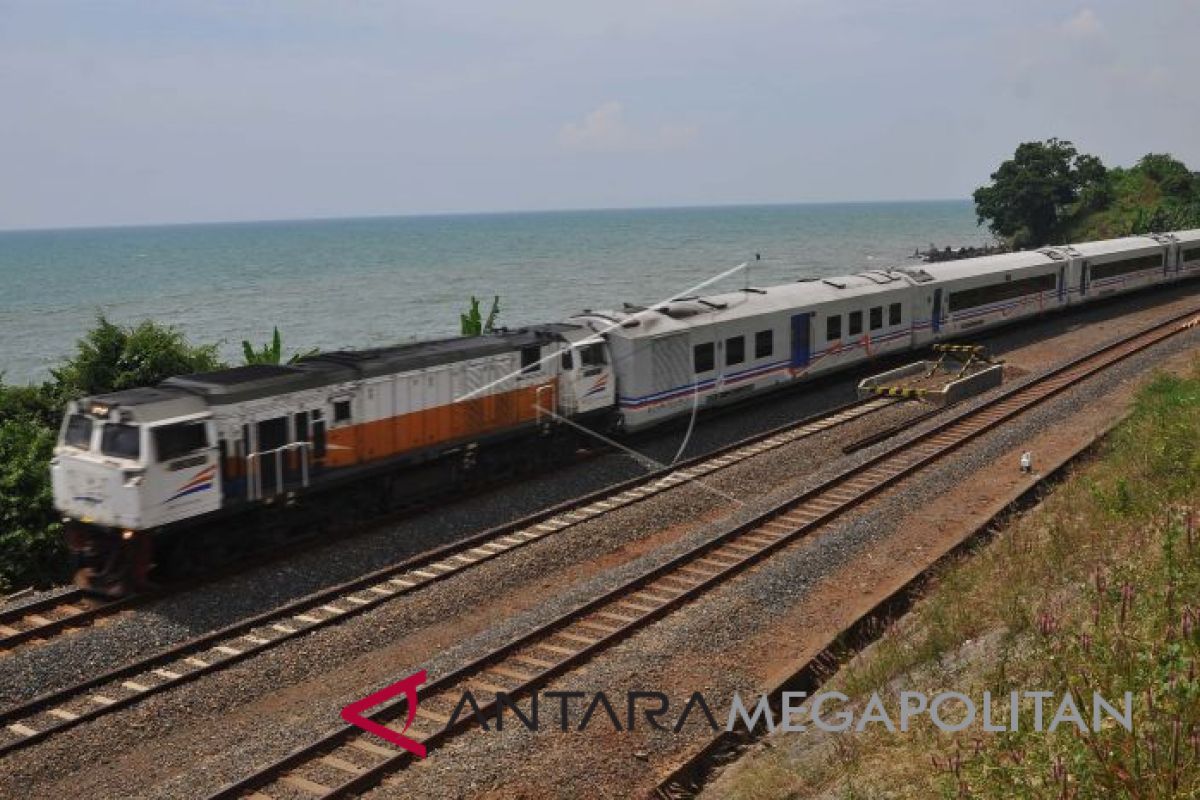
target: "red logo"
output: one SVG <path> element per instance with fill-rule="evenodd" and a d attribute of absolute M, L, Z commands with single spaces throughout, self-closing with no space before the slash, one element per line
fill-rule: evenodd
<path fill-rule="evenodd" d="M 422 759 L 426 757 L 426 746 L 403 735 L 413 722 L 418 704 L 417 687 L 428 679 L 426 670 L 421 670 L 409 676 L 343 708 L 340 714 L 343 720 L 398 746 Z M 407 702 L 407 715 L 403 731 L 398 732 L 368 718 L 363 715 L 366 710 L 392 699 L 402 692 Z"/>

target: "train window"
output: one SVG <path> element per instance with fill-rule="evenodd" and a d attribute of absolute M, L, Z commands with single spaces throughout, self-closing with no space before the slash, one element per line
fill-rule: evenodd
<path fill-rule="evenodd" d="M 324 419 L 316 418 L 313 423 L 313 456 L 316 458 L 323 458 L 326 454 L 326 423 Z"/>
<path fill-rule="evenodd" d="M 902 303 L 892 303 L 889 307 L 889 325 L 897 325 L 902 323 Z"/>
<path fill-rule="evenodd" d="M 607 363 L 604 346 L 600 342 L 595 342 L 579 349 L 581 363 L 583 367 L 601 366 Z"/>
<path fill-rule="evenodd" d="M 573 369 L 573 358 L 571 350 L 568 348 L 561 351 L 560 364 L 562 370 L 569 370 Z"/>
<path fill-rule="evenodd" d="M 702 343 L 694 346 L 694 372 L 699 373 L 713 370 L 715 365 L 714 348 L 714 343 Z"/>
<path fill-rule="evenodd" d="M 156 457 L 159 462 L 165 462 L 207 447 L 208 441 L 206 426 L 200 421 L 161 426 L 152 429 Z"/>
<path fill-rule="evenodd" d="M 137 460 L 140 456 L 140 431 L 138 426 L 110 422 L 103 426 L 101 437 L 101 453 L 107 456 Z"/>
<path fill-rule="evenodd" d="M 84 450 L 89 450 L 93 428 L 93 422 L 89 417 L 79 414 L 72 414 L 69 418 L 64 432 L 63 441 L 65 445 Z"/>
<path fill-rule="evenodd" d="M 333 405 L 335 423 L 348 422 L 351 418 L 351 404 L 349 400 L 335 401 Z"/>
<path fill-rule="evenodd" d="M 758 359 L 769 357 L 773 354 L 773 330 L 765 330 L 756 333 L 755 338 L 755 358 Z"/>
<path fill-rule="evenodd" d="M 862 333 L 863 327 L 863 315 L 862 311 L 854 311 L 849 313 L 848 318 L 848 335 L 858 335 Z"/>
<path fill-rule="evenodd" d="M 520 350 L 521 366 L 521 373 L 526 374 L 540 371 L 540 347 L 536 345 L 524 347 Z"/>
<path fill-rule="evenodd" d="M 869 329 L 873 331 L 881 329 L 883 326 L 883 306 L 869 308 Z"/>
<path fill-rule="evenodd" d="M 1149 269 L 1162 267 L 1162 253 L 1152 255 L 1133 258 L 1093 265 L 1091 275 L 1092 280 L 1099 280 Z"/>
<path fill-rule="evenodd" d="M 1182 260 L 1185 262 L 1189 262 L 1197 260 L 1200 260 L 1200 247 L 1185 249 L 1182 252 Z"/>
<path fill-rule="evenodd" d="M 1055 274 L 1051 273 L 1006 282 L 975 287 L 950 293 L 950 307 L 953 312 L 987 305 L 993 303 L 1022 297 L 1056 289 L 1057 279 Z"/>
<path fill-rule="evenodd" d="M 258 453 L 275 450 L 288 444 L 287 417 L 283 416 L 257 422 L 257 435 Z"/>
<path fill-rule="evenodd" d="M 745 340 L 744 336 L 737 336 L 726 339 L 725 348 L 725 360 L 727 365 L 733 365 L 743 363 L 745 359 Z"/>
<path fill-rule="evenodd" d="M 294 429 L 294 441 L 300 442 L 309 440 L 309 420 L 307 412 L 300 412 L 293 415 Z"/>
<path fill-rule="evenodd" d="M 827 318 L 827 322 L 826 341 L 833 341 L 841 338 L 841 315 L 835 315 Z"/>

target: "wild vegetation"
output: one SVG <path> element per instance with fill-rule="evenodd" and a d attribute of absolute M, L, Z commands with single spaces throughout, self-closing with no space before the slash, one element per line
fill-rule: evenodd
<path fill-rule="evenodd" d="M 279 329 L 275 326 L 271 341 L 256 350 L 248 340 L 242 341 L 244 365 L 265 364 L 279 365 L 284 363 L 282 340 Z M 316 355 L 319 351 L 315 348 L 305 352 L 296 352 L 287 359 L 286 364 L 293 364 L 304 358 Z"/>
<path fill-rule="evenodd" d="M 460 315 L 461 331 L 462 336 L 477 336 L 495 331 L 495 323 L 500 311 L 500 299 L 498 295 L 493 298 L 491 308 L 486 318 L 481 315 L 479 299 L 473 296 L 470 299 L 470 305 L 467 313 Z"/>
<path fill-rule="evenodd" d="M 995 540 L 946 569 L 911 614 L 830 683 L 860 703 L 876 690 L 885 698 L 899 691 L 959 691 L 977 699 L 985 691 L 1004 699 L 1012 689 L 1071 693 L 1090 724 L 1093 691 L 1118 704 L 1126 691 L 1134 694 L 1133 731 L 1114 724 L 1086 734 L 1070 723 L 1050 732 L 1035 731 L 1027 719 L 1020 730 L 985 734 L 978 723 L 955 735 L 935 730 L 926 716 L 906 734 L 871 728 L 858 735 L 843 734 L 817 748 L 789 753 L 787 743 L 779 743 L 737 776 L 732 795 L 743 800 L 789 796 L 931 798 L 1169 798 L 1200 795 L 1200 363 L 1187 378 L 1160 376 L 1140 393 L 1132 416 L 1116 430 L 1094 462 L 1064 482 L 1041 506 L 1011 523 Z M 991 718 L 1006 720 L 1003 702 Z"/>
<path fill-rule="evenodd" d="M 974 191 L 977 219 L 1010 246 L 1027 249 L 1049 244 L 1103 239 L 1143 233 L 1200 227 L 1200 176 L 1168 154 L 1148 154 L 1131 167 L 1107 168 L 1097 156 L 1079 153 L 1071 142 L 1051 138 L 1042 142 L 1026 142 L 1018 146 L 1012 158 L 1003 162 L 991 176 L 991 183 Z"/>
<path fill-rule="evenodd" d="M 39 384 L 19 386 L 0 384 L 0 593 L 26 585 L 64 580 L 66 565 L 61 539 L 61 527 L 51 504 L 49 464 L 65 404 L 73 398 L 156 384 L 171 376 L 213 370 L 225 366 L 218 358 L 216 344 L 191 344 L 178 329 L 148 321 L 130 326 L 120 326 L 100 315 L 92 329 L 77 342 L 75 354 L 51 372 L 51 378 Z M 280 363 L 283 348 L 277 328 L 271 342 L 257 350 L 245 343 L 246 363 Z"/>

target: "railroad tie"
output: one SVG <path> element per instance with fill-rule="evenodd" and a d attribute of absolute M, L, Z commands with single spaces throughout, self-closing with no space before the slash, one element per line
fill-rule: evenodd
<path fill-rule="evenodd" d="M 451 721 L 451 717 L 432 710 L 423 705 L 418 705 L 415 711 L 415 715 L 441 724 L 443 726 Z"/>
<path fill-rule="evenodd" d="M 586 627 L 597 630 L 606 635 L 609 635 L 616 632 L 619 628 L 586 619 L 575 621 L 575 625 Z"/>
<path fill-rule="evenodd" d="M 593 637 L 588 637 L 572 633 L 560 632 L 555 635 L 559 638 L 564 639 L 570 642 L 586 646 L 590 646 L 601 640 Z"/>
<path fill-rule="evenodd" d="M 502 665 L 498 665 L 489 668 L 489 671 L 494 672 L 500 675 L 523 683 L 531 679 L 533 675 L 509 668 Z"/>
<path fill-rule="evenodd" d="M 323 763 L 344 772 L 356 775 L 365 772 L 366 768 L 360 766 L 346 760 L 333 755 L 327 755 L 318 759 Z"/>
<path fill-rule="evenodd" d="M 538 649 L 542 649 L 551 652 L 567 656 L 575 656 L 578 651 L 559 646 L 542 643 L 540 643 L 535 646 Z"/>
<path fill-rule="evenodd" d="M 553 662 L 550 662 L 536 657 L 524 654 L 512 655 L 509 660 L 525 664 L 541 670 L 549 669 L 557 665 Z"/>
<path fill-rule="evenodd" d="M 316 797 L 322 797 L 327 795 L 332 791 L 331 787 L 326 786 L 294 773 L 290 773 L 281 776 L 279 781 Z"/>
<path fill-rule="evenodd" d="M 362 737 L 355 737 L 347 742 L 348 745 L 366 753 L 387 758 L 390 758 L 396 755 L 396 751 L 391 750 L 368 740 Z"/>

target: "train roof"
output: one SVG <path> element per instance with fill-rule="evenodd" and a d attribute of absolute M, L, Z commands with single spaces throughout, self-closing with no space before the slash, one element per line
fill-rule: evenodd
<path fill-rule="evenodd" d="M 1022 251 L 922 265 L 918 267 L 904 267 L 897 270 L 913 277 L 915 283 L 938 282 L 973 277 L 983 274 L 1000 273 L 1010 270 L 1049 265 L 1055 263 L 1054 259 L 1040 251 Z M 918 277 L 916 273 L 925 273 L 925 278 Z"/>
<path fill-rule="evenodd" d="M 167 379 L 162 385 L 204 397 L 210 404 L 219 405 L 246 401 L 354 380 L 404 372 L 499 354 L 560 339 L 568 331 L 575 330 L 577 326 L 557 323 L 475 336 L 423 341 L 373 349 L 332 351 L 304 358 L 292 365 L 249 365 Z"/>
<path fill-rule="evenodd" d="M 1192 229 L 1190 230 L 1180 231 L 1173 234 L 1177 241 L 1191 243 L 1200 241 L 1200 229 Z"/>
<path fill-rule="evenodd" d="M 255 364 L 208 372 L 168 378 L 161 386 L 175 388 L 195 394 L 216 405 L 227 404 L 298 391 L 354 378 L 354 373 L 349 369 L 333 370 L 306 369 L 300 366 L 261 364 Z"/>
<path fill-rule="evenodd" d="M 1133 236 L 1115 239 L 1093 242 L 1088 242 L 1072 245 L 1071 248 L 1083 256 L 1090 257 L 1113 255 L 1156 247 L 1160 247 L 1166 242 L 1160 242 L 1149 236 Z"/>
<path fill-rule="evenodd" d="M 207 406 L 201 398 L 181 390 L 169 388 L 143 387 L 85 397 L 77 401 L 77 407 L 83 412 L 99 417 L 107 417 L 115 411 L 122 421 L 138 423 L 149 423 L 201 413 L 207 410 Z"/>
<path fill-rule="evenodd" d="M 298 364 L 302 367 L 321 368 L 328 365 L 354 369 L 362 378 L 408 371 L 444 364 L 470 360 L 513 351 L 525 347 L 544 344 L 561 338 L 561 334 L 576 327 L 559 323 L 543 325 L 511 331 L 505 330 L 479 336 L 422 341 L 375 349 L 331 351 L 303 359 Z"/>
<path fill-rule="evenodd" d="M 616 325 L 612 332 L 624 338 L 641 338 L 659 336 L 691 329 L 698 323 L 723 322 L 801 307 L 884 293 L 909 286 L 911 279 L 893 270 L 874 270 L 847 276 L 805 279 L 786 284 L 763 287 L 756 287 L 710 296 L 685 297 L 647 307 L 627 305 L 620 311 L 585 311 L 574 319 L 591 320 L 592 329 L 602 329 Z"/>

